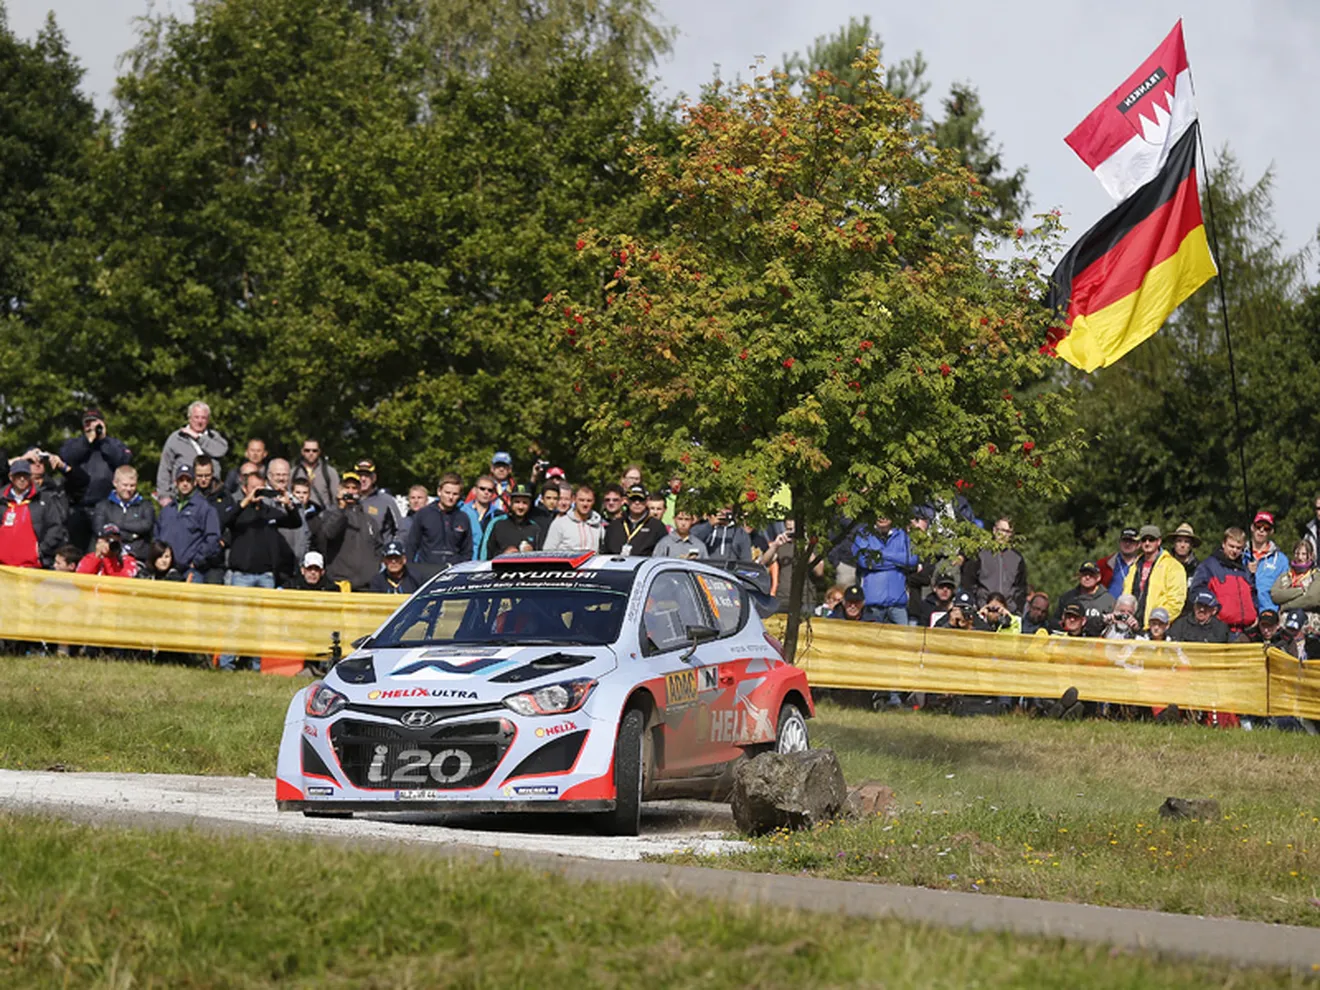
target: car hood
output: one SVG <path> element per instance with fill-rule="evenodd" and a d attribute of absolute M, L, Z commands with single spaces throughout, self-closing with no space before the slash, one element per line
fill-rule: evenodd
<path fill-rule="evenodd" d="M 496 702 L 511 694 L 557 682 L 582 678 L 599 678 L 617 667 L 617 656 L 608 646 L 538 645 L 534 646 L 444 646 L 365 650 L 347 657 L 328 674 L 325 680 L 353 702 L 384 705 L 457 704 Z"/>

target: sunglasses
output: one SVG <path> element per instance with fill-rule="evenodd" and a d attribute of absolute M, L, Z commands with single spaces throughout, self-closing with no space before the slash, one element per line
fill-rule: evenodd
<path fill-rule="evenodd" d="M 492 486 L 477 486 L 477 490 L 479 491 L 492 493 L 496 491 L 496 488 Z"/>
<path fill-rule="evenodd" d="M 1141 538 L 1141 542 L 1159 542 L 1160 538 L 1151 536 L 1146 536 Z"/>
<path fill-rule="evenodd" d="M 619 496 L 609 495 L 610 496 L 605 496 L 604 501 L 607 503 L 617 503 L 623 501 Z"/>
<path fill-rule="evenodd" d="M 301 452 L 308 453 L 319 453 L 321 450 L 317 447 L 303 447 Z"/>
<path fill-rule="evenodd" d="M 1263 530 L 1268 531 L 1273 529 L 1273 526 L 1267 523 L 1256 523 L 1251 527 L 1256 530 Z"/>

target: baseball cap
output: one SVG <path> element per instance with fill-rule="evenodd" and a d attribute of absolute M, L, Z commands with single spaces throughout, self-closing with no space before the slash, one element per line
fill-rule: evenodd
<path fill-rule="evenodd" d="M 99 535 L 103 537 L 120 536 L 122 531 L 120 529 L 116 524 L 110 523 L 102 525 Z"/>
<path fill-rule="evenodd" d="M 1275 518 L 1273 514 L 1264 510 L 1257 512 L 1253 520 L 1253 526 L 1257 523 L 1264 522 L 1268 523 L 1272 529 L 1275 524 Z"/>
<path fill-rule="evenodd" d="M 340 476 L 341 483 L 351 481 L 360 484 L 360 475 L 355 471 L 346 471 Z"/>
<path fill-rule="evenodd" d="M 13 462 L 9 468 L 9 475 L 20 474 L 31 474 L 31 462 L 25 458 Z"/>
<path fill-rule="evenodd" d="M 1202 589 L 1196 593 L 1193 599 L 1193 604 L 1211 607 L 1218 607 L 1219 604 L 1217 599 L 1213 593 L 1207 589 Z"/>
<path fill-rule="evenodd" d="M 1148 524 L 1141 527 L 1139 531 L 1139 537 L 1144 538 L 1149 537 L 1157 539 L 1162 539 L 1162 532 L 1158 526 L 1152 524 Z"/>
<path fill-rule="evenodd" d="M 505 451 L 497 451 L 492 457 L 490 461 L 491 465 L 499 465 L 499 464 L 511 466 L 513 462 L 510 454 Z"/>
<path fill-rule="evenodd" d="M 1264 621 L 1267 616 L 1272 616 L 1275 621 L 1279 621 L 1279 610 L 1272 608 L 1266 608 L 1260 610 L 1258 617 L 1260 621 Z"/>
<path fill-rule="evenodd" d="M 1120 537 L 1121 540 L 1132 540 L 1134 541 L 1138 539 L 1138 530 L 1133 527 L 1126 527 L 1121 530 Z"/>
<path fill-rule="evenodd" d="M 1300 630 L 1305 626 L 1306 618 L 1304 611 L 1299 609 L 1287 611 L 1284 623 L 1285 628 L 1294 631 Z"/>
<path fill-rule="evenodd" d="M 1081 605 L 1075 602 L 1071 602 L 1062 609 L 1062 616 L 1074 616 L 1085 617 L 1085 611 Z"/>
<path fill-rule="evenodd" d="M 861 587 L 857 585 L 852 585 L 847 588 L 844 593 L 844 601 L 849 601 L 856 602 L 865 600 L 865 596 Z"/>
<path fill-rule="evenodd" d="M 1078 569 L 1078 573 L 1091 573 L 1100 574 L 1100 568 L 1094 561 L 1086 561 L 1081 564 Z"/>
<path fill-rule="evenodd" d="M 1150 622 L 1161 622 L 1166 625 L 1170 623 L 1170 616 L 1168 611 L 1162 607 L 1157 607 L 1151 611 L 1148 618 Z"/>
<path fill-rule="evenodd" d="M 946 571 L 937 575 L 934 581 L 934 586 L 944 586 L 957 587 L 958 582 L 951 573 Z"/>
<path fill-rule="evenodd" d="M 194 477 L 194 466 L 188 463 L 184 463 L 177 466 L 175 472 L 175 477 L 176 479 L 183 476 Z"/>
<path fill-rule="evenodd" d="M 303 556 L 302 567 L 314 567 L 324 569 L 324 557 L 319 551 L 309 551 Z"/>
<path fill-rule="evenodd" d="M 82 412 L 82 421 L 84 424 L 91 421 L 104 419 L 100 410 L 94 407 L 89 407 Z"/>
<path fill-rule="evenodd" d="M 394 556 L 406 556 L 405 548 L 402 542 L 397 540 L 392 540 L 384 546 L 383 556 L 387 557 Z"/>
<path fill-rule="evenodd" d="M 355 469 L 358 473 L 372 474 L 376 474 L 376 468 L 372 459 L 365 458 L 356 462 Z"/>
<path fill-rule="evenodd" d="M 966 591 L 961 591 L 953 598 L 953 604 L 962 608 L 974 607 L 974 600 L 971 594 Z"/>
<path fill-rule="evenodd" d="M 548 468 L 545 475 L 547 479 L 562 479 L 566 477 L 564 469 L 557 466 L 553 466 Z"/>
<path fill-rule="evenodd" d="M 630 486 L 627 490 L 626 494 L 628 499 L 639 499 L 646 500 L 648 493 L 644 486 L 639 484 Z"/>
<path fill-rule="evenodd" d="M 521 498 L 534 499 L 534 494 L 530 485 L 524 482 L 519 482 L 512 487 L 509 494 L 510 499 L 517 498 Z"/>

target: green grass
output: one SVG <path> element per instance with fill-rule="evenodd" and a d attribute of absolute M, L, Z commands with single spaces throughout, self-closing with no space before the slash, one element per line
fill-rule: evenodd
<path fill-rule="evenodd" d="M 876 778 L 896 790 L 898 801 L 893 818 L 758 839 L 751 852 L 700 861 L 706 865 L 826 876 L 1320 926 L 1320 740 L 1300 734 L 1214 730 L 1185 725 L 952 717 L 909 713 L 876 713 L 822 704 L 813 726 L 814 744 L 836 749 L 850 783 Z M 286 702 L 303 681 L 131 663 L 24 658 L 0 661 L 0 767 L 159 772 L 272 776 Z M 1156 809 L 1169 796 L 1218 798 L 1225 816 L 1217 822 L 1166 823 Z"/>
<path fill-rule="evenodd" d="M 858 823 L 833 823 L 805 833 L 777 834 L 756 840 L 752 852 L 699 860 L 708 865 L 769 872 L 806 872 L 814 875 L 1320 926 L 1320 740 L 1302 734 L 1095 721 L 1069 723 L 1021 717 L 963 719 L 916 713 L 878 713 L 821 705 L 812 744 L 836 749 L 850 784 L 874 778 L 896 790 L 897 803 L 890 817 Z M 1223 815 L 1213 822 L 1169 822 L 1156 809 L 1170 796 L 1218 799 Z"/>
<path fill-rule="evenodd" d="M 178 666 L 82 659 L 25 657 L 0 659 L 0 767 L 41 770 L 58 764 L 71 771 L 176 773 L 272 777 L 288 699 L 307 681 L 245 672 L 231 673 Z"/>
<path fill-rule="evenodd" d="M 46 819 L 0 815 L 0 985 L 7 987 L 500 987 L 760 987 L 875 986 L 898 987 L 1057 987 L 1082 988 L 1300 986 L 1301 976 L 1167 961 L 1053 940 L 970 934 L 888 921 L 875 922 L 735 906 L 681 897 L 638 885 L 582 885 L 525 869 L 444 859 L 411 852 L 355 851 L 303 841 L 206 836 L 187 831 L 149 832 L 79 826 Z"/>

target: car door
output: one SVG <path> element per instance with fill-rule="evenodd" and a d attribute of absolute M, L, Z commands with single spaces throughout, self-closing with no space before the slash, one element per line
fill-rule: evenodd
<path fill-rule="evenodd" d="M 701 644 L 687 661 L 682 660 L 691 647 L 689 628 L 709 626 L 710 617 L 691 573 L 680 569 L 668 569 L 655 574 L 647 590 L 639 633 L 643 661 L 650 669 L 650 683 L 656 698 L 661 721 L 662 746 L 658 768 L 660 776 L 681 776 L 709 762 L 709 744 L 700 737 L 700 700 L 703 684 L 708 691 L 717 683 L 718 665 L 705 662 L 711 652 L 709 643 Z"/>

